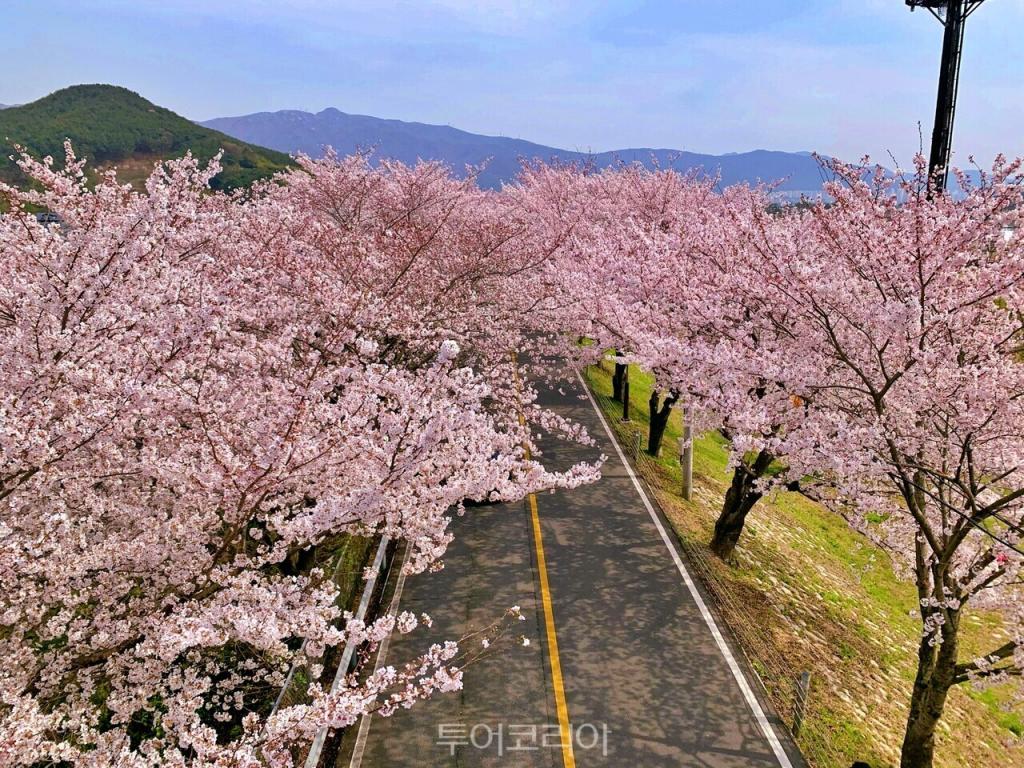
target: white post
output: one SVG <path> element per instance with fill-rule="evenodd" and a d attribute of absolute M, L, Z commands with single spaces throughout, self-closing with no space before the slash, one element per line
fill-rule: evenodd
<path fill-rule="evenodd" d="M 809 671 L 803 671 L 797 680 L 795 686 L 794 719 L 792 732 L 795 737 L 799 736 L 800 730 L 805 717 L 811 679 L 811 675 Z"/>
<path fill-rule="evenodd" d="M 680 448 L 680 461 L 682 472 L 682 495 L 685 500 L 691 500 L 692 492 L 692 466 L 693 454 L 691 416 L 691 410 L 687 408 L 684 415 L 683 435 L 679 442 Z"/>

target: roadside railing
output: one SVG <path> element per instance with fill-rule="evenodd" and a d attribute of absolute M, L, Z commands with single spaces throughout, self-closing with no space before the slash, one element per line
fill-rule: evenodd
<path fill-rule="evenodd" d="M 364 586 L 358 607 L 353 620 L 365 621 L 373 597 L 377 591 L 378 580 L 384 571 L 388 561 L 387 555 L 391 542 L 389 537 L 381 536 L 367 580 Z M 347 676 L 351 670 L 357 648 L 362 644 L 351 639 L 346 645 L 336 669 L 330 689 L 331 694 L 336 693 L 344 683 Z M 318 768 L 329 730 L 324 726 L 319 729 L 310 748 L 304 764 L 305 768 Z"/>
<path fill-rule="evenodd" d="M 390 538 L 382 535 L 375 543 L 359 537 L 348 537 L 335 557 L 330 577 L 339 588 L 339 606 L 349 611 L 358 597 L 358 604 L 354 612 L 354 618 L 364 621 L 371 621 L 379 609 L 378 603 L 395 564 L 397 548 Z M 307 676 L 309 666 L 317 660 L 306 658 L 304 642 L 295 657 L 272 707 L 271 715 L 282 707 L 309 703 L 309 680 Z M 342 734 L 323 728 L 318 731 L 306 750 L 300 750 L 297 761 L 306 768 L 316 768 L 321 765 L 331 765 Z M 336 693 L 359 661 L 360 643 L 350 642 L 334 652 L 333 659 L 328 656 L 326 674 L 333 673 L 330 691 Z"/>

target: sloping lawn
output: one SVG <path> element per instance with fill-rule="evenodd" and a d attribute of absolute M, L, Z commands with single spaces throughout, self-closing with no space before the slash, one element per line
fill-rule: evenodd
<path fill-rule="evenodd" d="M 690 556 L 783 718 L 792 723 L 793 683 L 802 670 L 813 676 L 808 708 L 798 742 L 813 766 L 846 768 L 857 759 L 876 767 L 897 765 L 914 670 L 919 623 L 915 617 L 916 595 L 912 584 L 895 578 L 888 555 L 823 507 L 796 493 L 776 492 L 760 501 L 749 517 L 732 566 L 722 563 L 706 548 L 728 482 L 726 442 L 715 432 L 694 440 L 694 491 L 690 503 L 680 497 L 681 472 L 676 448 L 683 429 L 678 409 L 670 420 L 660 458 L 644 456 L 639 465 Z M 982 693 L 961 685 L 951 693 L 940 729 L 936 765 L 945 768 L 1012 768 L 1024 765 L 1021 716 L 1003 709 L 1009 693 L 996 688 Z M 631 445 L 631 432 L 638 430 L 646 437 L 651 378 L 635 367 L 630 370 L 632 422 L 621 424 L 621 404 L 611 402 L 611 363 L 587 369 L 586 378 L 624 446 Z M 997 646 L 1004 630 L 998 615 L 974 612 L 964 618 L 963 659 Z"/>

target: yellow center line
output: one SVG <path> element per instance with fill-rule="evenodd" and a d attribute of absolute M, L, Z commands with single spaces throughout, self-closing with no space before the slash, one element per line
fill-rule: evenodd
<path fill-rule="evenodd" d="M 536 494 L 529 494 L 528 501 L 531 514 L 536 553 L 550 662 L 552 682 L 559 725 L 564 768 L 576 768 L 572 744 L 573 742 L 561 668 L 545 556 L 542 541 L 542 535 L 537 503 Z"/>
<path fill-rule="evenodd" d="M 560 733 L 560 744 L 562 748 L 563 768 L 575 768 L 572 734 L 566 701 L 551 597 L 536 494 L 530 493 L 527 498 L 531 516 L 545 625 L 551 672 L 552 683 Z M 512 356 L 513 376 L 517 390 L 521 390 L 515 356 Z M 528 445 L 524 445 L 525 456 L 528 461 L 532 458 Z M 526 427 L 525 416 L 520 412 L 518 417 L 520 425 Z"/>

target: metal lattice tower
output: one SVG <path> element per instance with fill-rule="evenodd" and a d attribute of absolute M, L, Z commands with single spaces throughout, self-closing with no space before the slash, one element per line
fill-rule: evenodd
<path fill-rule="evenodd" d="M 944 27 L 943 43 L 934 124 L 931 140 L 929 163 L 929 174 L 936 188 L 945 189 L 947 181 L 960 68 L 966 20 L 985 0 L 906 0 L 906 4 L 913 10 L 918 7 L 927 9 Z"/>

